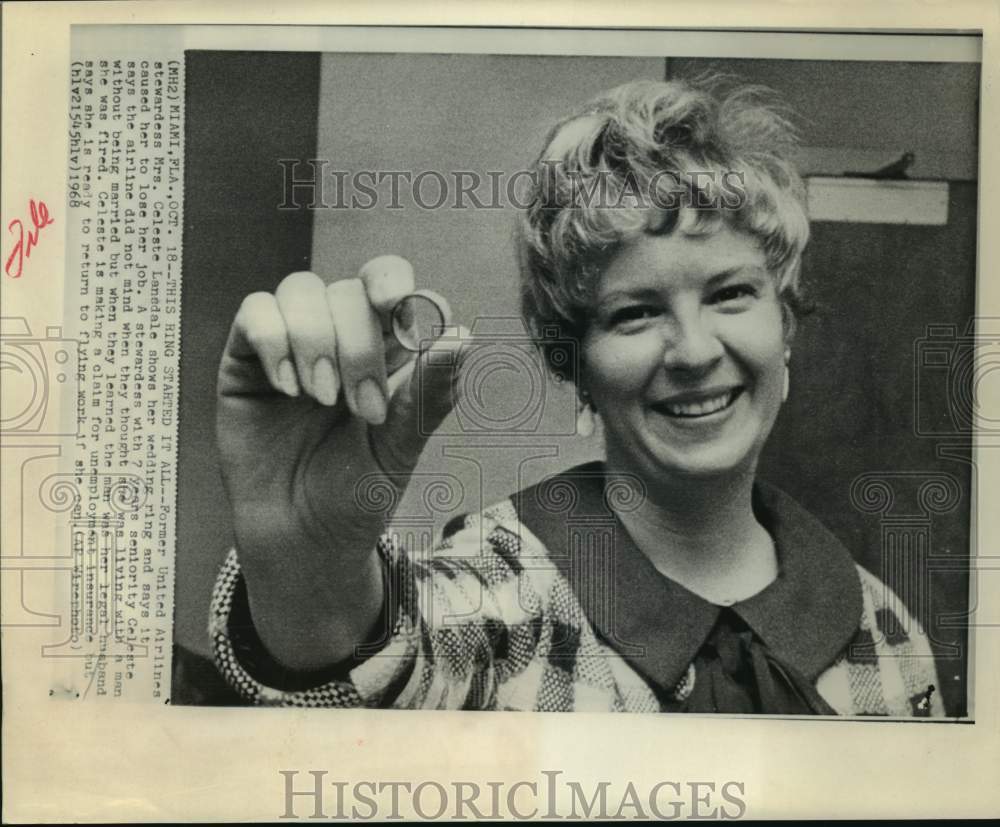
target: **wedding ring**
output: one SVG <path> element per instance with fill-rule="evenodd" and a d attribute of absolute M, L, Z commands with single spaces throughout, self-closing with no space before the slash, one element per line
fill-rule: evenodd
<path fill-rule="evenodd" d="M 450 324 L 451 312 L 447 301 L 440 295 L 430 290 L 422 289 L 405 296 L 394 306 L 391 316 L 392 333 L 403 348 L 412 352 L 420 352 L 430 347 L 446 330 Z"/>

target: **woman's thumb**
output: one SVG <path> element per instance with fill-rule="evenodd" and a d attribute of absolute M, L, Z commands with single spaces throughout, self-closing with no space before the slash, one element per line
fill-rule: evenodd
<path fill-rule="evenodd" d="M 461 390 L 461 367 L 472 346 L 472 335 L 466 327 L 457 325 L 451 326 L 414 360 L 389 379 L 390 401 L 386 422 L 375 430 L 378 441 L 391 443 L 391 453 L 407 465 L 415 463 L 427 440 L 437 429 L 459 401 Z"/>

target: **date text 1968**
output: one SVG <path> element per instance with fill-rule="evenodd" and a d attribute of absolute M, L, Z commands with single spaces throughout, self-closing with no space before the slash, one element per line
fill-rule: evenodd
<path fill-rule="evenodd" d="M 29 203 L 30 225 L 27 229 L 21 219 L 13 219 L 8 225 L 8 232 L 13 238 L 13 246 L 9 255 L 5 260 L 4 269 L 6 274 L 12 278 L 21 278 L 24 261 L 30 257 L 32 249 L 38 244 L 41 229 L 55 223 L 49 214 L 47 206 L 44 201 L 31 199 Z"/>

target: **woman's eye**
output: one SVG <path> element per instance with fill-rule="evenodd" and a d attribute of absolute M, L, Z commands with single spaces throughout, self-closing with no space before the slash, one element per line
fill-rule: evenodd
<path fill-rule="evenodd" d="M 712 294 L 711 298 L 711 302 L 715 304 L 735 305 L 744 303 L 748 300 L 757 297 L 757 290 L 753 285 L 747 284 L 737 284 L 724 287 Z"/>
<path fill-rule="evenodd" d="M 616 310 L 611 314 L 610 319 L 612 326 L 636 326 L 636 324 L 655 317 L 658 313 L 657 308 L 649 305 L 633 305 Z"/>

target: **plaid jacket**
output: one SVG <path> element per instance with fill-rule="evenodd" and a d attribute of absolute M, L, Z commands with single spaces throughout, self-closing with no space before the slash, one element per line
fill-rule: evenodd
<path fill-rule="evenodd" d="M 615 523 L 601 490 L 599 466 L 582 466 L 449 525 L 434 552 L 418 559 L 385 533 L 377 545 L 396 599 L 387 606 L 386 634 L 369 655 L 347 667 L 305 677 L 276 670 L 251 628 L 237 552 L 231 550 L 215 584 L 209 629 L 217 665 L 228 682 L 249 703 L 281 706 L 656 712 L 671 708 L 664 701 L 683 700 L 699 678 L 693 658 L 720 610 L 660 576 Z M 755 488 L 755 508 L 776 541 L 781 576 L 761 594 L 733 606 L 763 640 L 806 677 L 836 714 L 920 717 L 944 714 L 928 640 L 896 596 L 877 578 L 853 562 L 847 551 L 819 522 L 783 493 L 759 483 Z"/>

